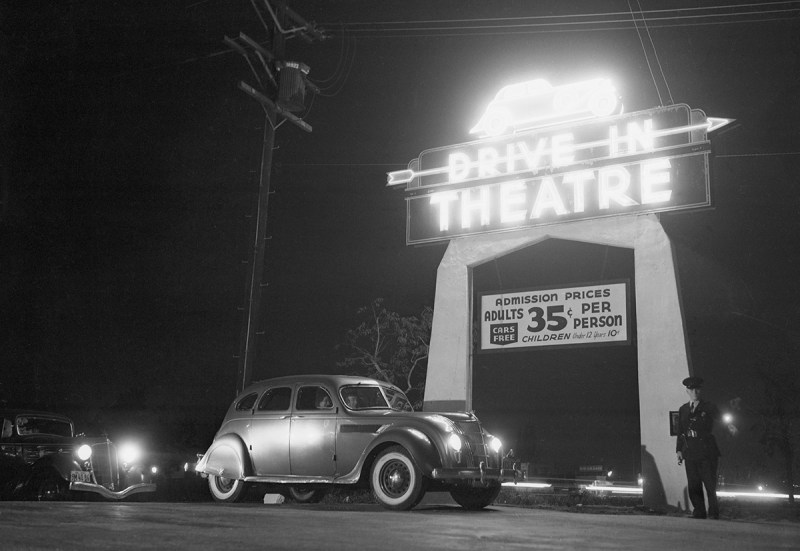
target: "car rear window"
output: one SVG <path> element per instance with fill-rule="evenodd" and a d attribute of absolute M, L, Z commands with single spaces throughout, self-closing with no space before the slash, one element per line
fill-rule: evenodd
<path fill-rule="evenodd" d="M 262 397 L 257 407 L 258 411 L 285 411 L 289 410 L 291 401 L 291 387 L 279 387 L 267 390 Z"/>
<path fill-rule="evenodd" d="M 255 393 L 251 393 L 253 394 L 249 394 L 238 401 L 236 405 L 236 411 L 244 411 L 251 410 L 255 404 L 258 395 Z"/>

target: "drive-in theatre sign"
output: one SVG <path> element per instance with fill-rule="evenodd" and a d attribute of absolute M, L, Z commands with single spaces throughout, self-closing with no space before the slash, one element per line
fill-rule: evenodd
<path fill-rule="evenodd" d="M 680 104 L 566 125 L 548 126 L 456 145 L 426 150 L 404 170 L 388 173 L 388 185 L 406 184 L 407 216 L 407 244 L 420 244 L 480 233 L 512 230 L 531 226 L 618 215 L 710 206 L 707 133 L 730 121 L 708 117 L 701 111 Z"/>

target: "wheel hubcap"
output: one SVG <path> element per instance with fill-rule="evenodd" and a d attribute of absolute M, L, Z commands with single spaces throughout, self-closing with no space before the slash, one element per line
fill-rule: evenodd
<path fill-rule="evenodd" d="M 407 492 L 410 485 L 411 475 L 409 470 L 403 462 L 397 461 L 388 462 L 382 471 L 381 486 L 385 492 L 393 497 L 397 497 L 401 496 Z"/>

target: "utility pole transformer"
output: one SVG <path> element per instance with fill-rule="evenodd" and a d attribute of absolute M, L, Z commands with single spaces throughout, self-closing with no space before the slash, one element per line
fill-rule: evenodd
<path fill-rule="evenodd" d="M 257 41 L 242 33 L 236 38 L 225 37 L 224 42 L 245 59 L 257 84 L 251 85 L 243 81 L 238 82 L 238 88 L 259 102 L 265 114 L 257 203 L 257 213 L 246 290 L 244 313 L 240 341 L 236 387 L 237 395 L 250 383 L 257 349 L 256 340 L 262 307 L 262 284 L 266 252 L 266 233 L 271 180 L 271 171 L 276 129 L 281 118 L 310 133 L 312 127 L 293 113 L 303 110 L 306 90 L 319 91 L 307 78 L 310 69 L 302 63 L 285 60 L 285 39 L 297 36 L 309 41 L 326 39 L 323 32 L 288 8 L 284 0 L 257 0 L 250 0 L 268 35 L 270 47 L 266 48 Z"/>

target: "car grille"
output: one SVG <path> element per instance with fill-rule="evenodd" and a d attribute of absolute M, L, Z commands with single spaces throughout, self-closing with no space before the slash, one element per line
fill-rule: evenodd
<path fill-rule="evenodd" d="M 475 421 L 458 421 L 457 425 L 465 438 L 466 442 L 466 447 L 469 451 L 472 458 L 470 462 L 472 466 L 478 466 L 482 461 L 488 467 L 497 466 L 489 452 L 488 444 L 485 440 L 485 435 L 479 422 Z"/>
<path fill-rule="evenodd" d="M 93 444 L 92 447 L 92 465 L 97 483 L 102 485 L 109 489 L 114 490 L 119 486 L 119 470 L 117 458 L 117 448 L 111 441 Z"/>

